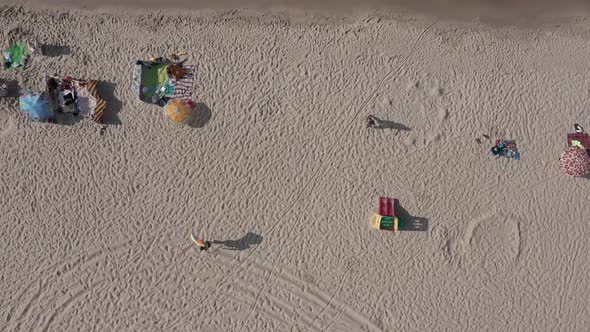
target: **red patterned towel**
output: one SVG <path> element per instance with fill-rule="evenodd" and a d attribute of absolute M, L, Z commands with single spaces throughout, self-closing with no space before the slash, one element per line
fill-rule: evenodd
<path fill-rule="evenodd" d="M 181 79 L 177 81 L 174 87 L 174 93 L 170 97 L 173 99 L 185 99 L 192 100 L 192 93 L 194 78 L 194 66 L 182 66 L 185 70 L 185 74 Z"/>

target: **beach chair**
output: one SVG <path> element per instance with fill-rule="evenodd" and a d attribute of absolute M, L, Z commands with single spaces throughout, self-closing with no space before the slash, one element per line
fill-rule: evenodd
<path fill-rule="evenodd" d="M 394 198 L 384 197 L 380 197 L 379 200 L 379 214 L 383 216 L 396 217 L 395 209 L 396 199 Z"/>
<path fill-rule="evenodd" d="M 398 231 L 400 224 L 399 220 L 396 215 L 395 206 L 397 202 L 395 198 L 385 197 L 381 196 L 379 199 L 379 214 L 374 214 L 371 218 L 371 222 L 372 228 L 380 230 L 385 230 L 392 231 L 395 233 Z"/>

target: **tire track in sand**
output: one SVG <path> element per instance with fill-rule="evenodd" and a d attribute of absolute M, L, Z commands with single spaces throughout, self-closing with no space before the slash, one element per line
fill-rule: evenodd
<path fill-rule="evenodd" d="M 377 86 L 366 98 L 361 104 L 358 112 L 352 118 L 348 125 L 349 129 L 348 131 L 343 131 L 342 135 L 337 136 L 337 142 L 343 142 L 342 138 L 345 134 L 347 140 L 352 132 L 353 124 L 361 113 L 367 108 L 370 102 L 375 96 L 385 81 L 391 79 L 393 75 L 399 71 L 407 62 L 414 52 L 418 44 L 424 36 L 438 21 L 438 19 L 423 30 L 421 34 L 417 37 L 409 51 L 400 64 L 395 68 L 385 75 L 385 77 L 378 82 Z M 324 168 L 323 166 L 324 162 L 321 162 L 319 166 L 310 179 L 305 183 L 303 187 L 296 196 L 294 200 L 290 199 L 289 201 L 293 202 L 282 215 L 286 215 L 290 213 L 294 206 L 300 201 L 303 194 L 312 182 L 316 183 L 315 180 Z M 321 159 L 323 160 L 333 161 L 333 154 L 335 149 L 340 147 L 341 144 L 333 144 L 327 155 L 332 157 Z M 275 256 L 273 263 L 273 269 L 284 248 L 283 246 Z M 240 266 L 244 264 L 255 251 L 258 248 L 254 248 L 246 257 Z M 279 223 L 277 223 L 268 230 L 268 234 L 266 236 L 273 233 Z M 272 270 L 265 282 L 265 286 L 261 289 L 260 294 L 264 291 L 269 279 L 272 274 Z M 257 307 L 257 299 L 254 304 L 251 312 Z M 242 326 L 245 326 L 251 314 L 248 314 L 246 321 Z M 259 293 L 256 298 L 258 299 L 260 295 Z M 287 237 L 288 235 L 292 232 L 288 232 Z"/>
<path fill-rule="evenodd" d="M 358 111 L 348 124 L 349 129 L 348 131 L 344 131 L 337 137 L 336 141 L 341 142 L 344 135 L 348 138 L 352 132 L 352 125 L 357 119 L 360 113 L 364 111 L 381 87 L 384 81 L 388 80 L 404 66 L 413 54 L 417 45 L 421 41 L 424 36 L 438 21 L 438 19 L 423 30 L 421 34 L 417 37 L 409 51 L 400 64 L 392 70 L 382 79 L 376 84 L 377 86 L 367 97 L 361 104 L 361 106 Z M 333 157 L 322 159 L 322 162 L 310 179 L 306 182 L 298 193 L 293 194 L 289 201 L 294 202 L 280 215 L 285 215 L 291 212 L 295 205 L 298 203 L 310 184 L 317 178 L 323 167 L 325 161 L 333 161 Z M 229 280 L 234 276 L 236 270 L 244 265 L 251 256 L 255 253 L 259 246 L 257 246 L 247 254 L 243 261 L 240 263 L 228 273 L 224 279 L 218 283 L 214 290 L 214 294 Z M 268 229 L 266 236 L 271 235 L 280 223 L 276 223 Z M 340 146 L 340 144 L 333 144 L 327 155 L 333 155 L 334 150 Z M 278 256 L 280 255 L 281 249 Z"/>
<path fill-rule="evenodd" d="M 408 53 L 403 59 L 400 64 L 387 73 L 376 85 L 376 87 L 363 101 L 359 109 L 351 119 L 348 124 L 349 131 L 343 131 L 337 135 L 336 142 L 340 142 L 340 144 L 332 144 L 326 155 L 331 156 L 322 160 L 322 161 L 308 181 L 307 180 L 298 192 L 293 193 L 289 201 L 294 202 L 281 213 L 283 215 L 291 213 L 297 203 L 299 203 L 305 193 L 309 188 L 314 189 L 310 185 L 320 174 L 324 168 L 323 165 L 327 162 L 333 161 L 334 156 L 334 152 L 342 143 L 342 138 L 346 135 L 347 139 L 351 134 L 354 128 L 352 125 L 358 118 L 361 113 L 368 107 L 369 103 L 375 96 L 386 80 L 390 79 L 408 62 L 409 58 L 413 55 L 416 48 L 425 35 L 438 21 L 437 20 L 424 29 L 414 41 Z M 234 264 L 221 280 L 216 283 L 212 292 L 209 297 L 215 299 L 219 298 L 216 295 L 228 282 L 234 278 L 237 271 L 245 270 L 244 266 L 257 251 L 259 246 L 257 246 L 250 250 L 238 264 Z M 279 224 L 275 222 L 263 235 L 268 236 L 272 235 L 276 230 Z M 259 292 L 263 292 L 274 271 L 272 269 L 266 278 L 265 285 Z M 282 247 L 276 255 L 273 261 L 273 268 L 276 262 L 280 257 L 284 247 Z M 231 262 L 239 260 L 241 254 L 236 254 Z M 256 308 L 258 301 L 253 304 L 253 309 Z M 287 236 L 293 232 L 287 231 Z M 260 293 L 255 298 L 260 299 Z M 332 38 L 329 42 L 334 42 Z"/>
<path fill-rule="evenodd" d="M 294 326 L 299 330 L 326 330 L 343 315 L 346 322 L 356 330 L 364 328 L 375 331 L 382 330 L 369 319 L 354 310 L 347 305 L 337 300 L 337 296 L 346 283 L 346 277 L 354 274 L 348 273 L 342 275 L 338 282 L 338 292 L 331 294 L 314 285 L 295 276 L 293 272 L 285 269 L 281 269 L 273 273 L 277 282 L 275 289 L 279 289 L 288 294 L 289 301 L 282 300 L 278 294 L 267 293 L 263 296 L 260 292 L 253 293 L 251 289 L 252 284 L 244 280 L 234 280 L 234 290 L 228 293 L 227 297 L 252 307 L 247 316 L 252 317 L 255 313 L 259 313 L 290 326 Z M 265 264 L 266 260 L 260 262 L 255 259 L 249 262 L 248 271 L 255 278 L 261 280 L 273 270 L 277 270 L 276 265 L 271 268 Z M 220 265 L 224 265 L 231 261 L 232 255 L 223 251 L 219 251 Z M 323 324 L 318 324 L 318 320 L 330 311 L 331 317 Z M 246 297 L 257 301 L 261 304 L 255 307 L 246 301 Z M 352 293 L 356 291 L 360 276 L 353 280 L 354 287 Z M 356 266 L 352 260 L 345 264 L 346 269 Z M 246 327 L 243 323 L 242 330 Z M 310 310 L 303 308 L 308 306 Z"/>
<path fill-rule="evenodd" d="M 58 262 L 45 269 L 40 272 L 40 276 L 49 275 L 46 279 L 39 277 L 35 279 L 26 286 L 19 295 L 16 300 L 11 303 L 12 307 L 9 312 L 6 325 L 3 331 L 19 330 L 24 322 L 39 322 L 39 319 L 28 319 L 29 314 L 36 308 L 41 308 L 46 307 L 47 303 L 39 303 L 46 298 L 42 297 L 53 289 L 54 291 L 59 285 L 61 280 L 65 280 L 75 272 L 85 270 L 91 265 L 106 257 L 106 255 L 116 252 L 130 245 L 132 242 L 125 242 L 111 247 L 99 249 L 88 253 L 80 253 L 67 260 Z M 19 310 L 26 296 L 32 294 L 22 309 Z M 17 315 L 19 316 L 14 320 L 11 319 Z M 33 286 L 38 283 L 38 288 Z"/>

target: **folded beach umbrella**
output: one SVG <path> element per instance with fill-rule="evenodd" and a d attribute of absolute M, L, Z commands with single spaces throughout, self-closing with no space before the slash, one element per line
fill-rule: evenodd
<path fill-rule="evenodd" d="M 560 168 L 563 173 L 570 176 L 574 176 L 578 177 L 583 176 L 590 173 L 590 158 L 584 149 L 576 147 L 571 146 L 566 148 L 562 154 L 560 160 Z"/>
<path fill-rule="evenodd" d="M 192 120 L 194 115 L 194 105 L 191 100 L 173 99 L 168 102 L 164 108 L 165 113 L 168 119 L 175 123 L 182 124 L 186 124 Z"/>
<path fill-rule="evenodd" d="M 21 110 L 25 113 L 30 120 L 38 122 L 46 122 L 51 121 L 54 117 L 54 113 L 53 104 L 50 98 L 47 93 L 37 93 L 29 91 L 19 97 L 19 102 Z"/>

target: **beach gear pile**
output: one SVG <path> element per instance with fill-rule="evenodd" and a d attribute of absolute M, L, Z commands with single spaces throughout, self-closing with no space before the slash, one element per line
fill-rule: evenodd
<path fill-rule="evenodd" d="M 89 119 L 97 123 L 101 123 L 102 118 L 107 105 L 106 101 L 99 96 L 98 91 L 98 82 L 94 80 L 81 79 L 77 79 L 67 76 L 61 78 L 56 76 L 50 76 L 46 78 L 47 91 L 51 97 L 53 104 L 53 108 L 56 112 L 69 113 Z"/>
<path fill-rule="evenodd" d="M 392 232 L 396 233 L 401 225 L 395 211 L 396 199 L 388 197 L 379 197 L 379 214 L 375 213 L 371 218 L 371 224 L 373 229 L 392 231 Z"/>
<path fill-rule="evenodd" d="M 515 140 L 507 140 L 499 139 L 495 141 L 495 146 L 491 147 L 491 152 L 497 159 L 501 157 L 510 158 L 517 160 L 521 159 L 520 158 L 520 154 L 517 148 Z"/>
<path fill-rule="evenodd" d="M 54 76 L 46 76 L 46 91 L 40 92 L 35 92 L 29 89 L 19 98 L 21 111 L 31 120 L 35 122 L 53 122 L 56 112 L 63 113 L 67 113 L 89 119 L 97 123 L 101 123 L 107 105 L 106 101 L 99 96 L 98 91 L 98 82 L 94 80 L 83 80 L 77 79 L 67 76 L 61 78 Z"/>
<path fill-rule="evenodd" d="M 179 99 L 190 100 L 192 97 L 193 77 L 193 67 L 185 64 L 186 59 L 181 61 L 181 56 L 187 55 L 184 53 L 175 53 L 164 57 L 152 58 L 149 60 L 137 60 L 134 67 L 132 87 L 133 91 L 141 101 L 163 107 L 172 99 Z"/>
<path fill-rule="evenodd" d="M 25 67 L 29 59 L 32 54 L 40 53 L 40 48 L 37 42 L 32 46 L 25 42 L 20 41 L 12 45 L 3 52 L 4 68 L 9 69 L 21 68 Z"/>

